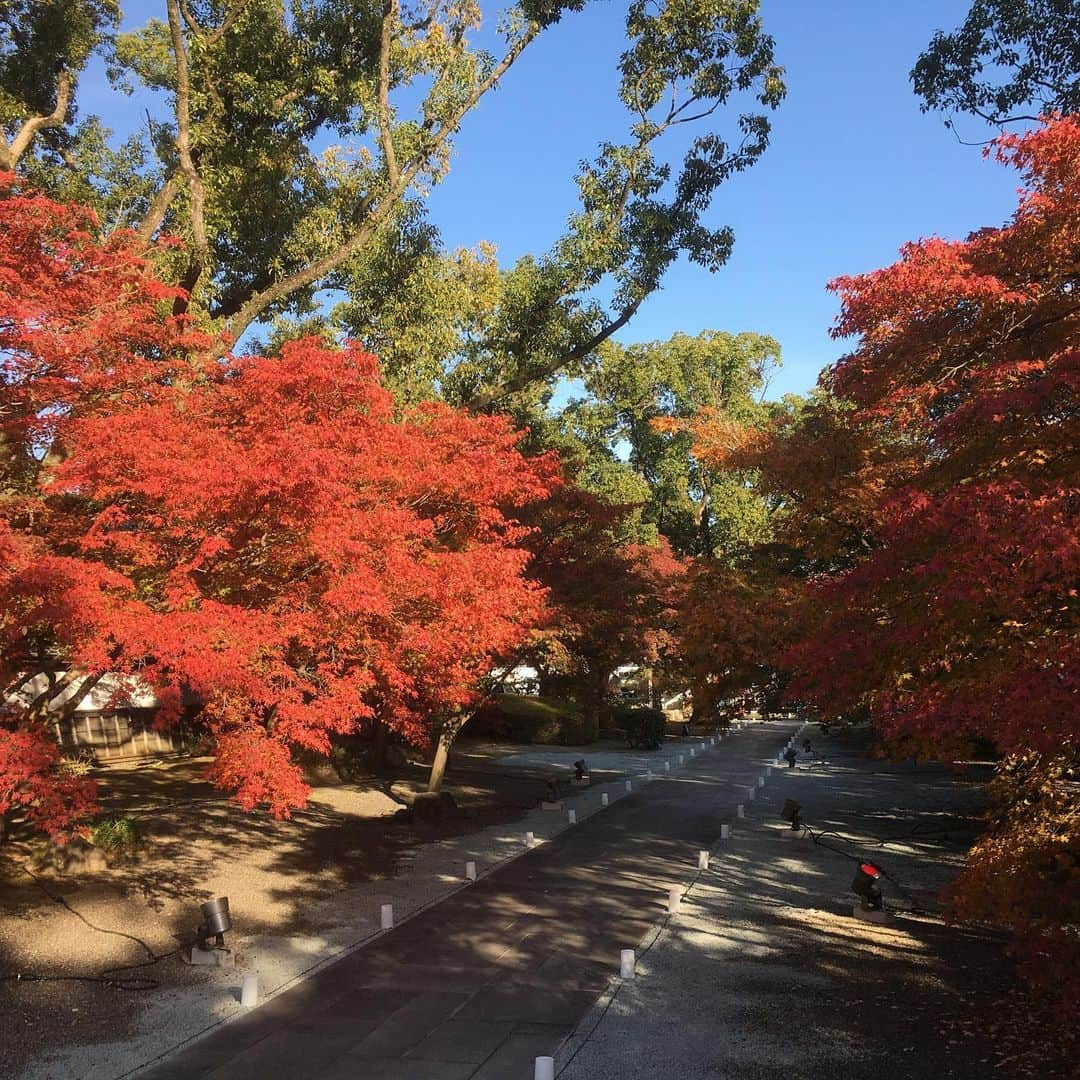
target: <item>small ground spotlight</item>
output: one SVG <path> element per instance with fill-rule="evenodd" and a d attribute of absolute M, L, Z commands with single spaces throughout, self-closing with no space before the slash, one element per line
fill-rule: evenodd
<path fill-rule="evenodd" d="M 882 873 L 881 869 L 873 863 L 865 862 L 859 864 L 856 874 L 852 883 L 852 889 L 860 898 L 862 909 L 868 911 L 881 911 L 884 907 L 883 897 L 879 879 Z"/>
<path fill-rule="evenodd" d="M 208 948 L 209 937 L 214 936 L 214 948 L 224 949 L 224 934 L 230 930 L 232 925 L 229 910 L 229 903 L 227 897 L 221 897 L 201 904 L 200 908 L 204 921 L 196 930 L 198 948 L 204 950 Z"/>
<path fill-rule="evenodd" d="M 780 815 L 783 820 L 790 822 L 792 830 L 798 830 L 801 826 L 801 804 L 790 798 L 785 800 Z"/>

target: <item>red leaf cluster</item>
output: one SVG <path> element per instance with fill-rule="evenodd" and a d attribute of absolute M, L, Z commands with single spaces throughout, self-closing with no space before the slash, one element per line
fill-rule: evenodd
<path fill-rule="evenodd" d="M 907 245 L 892 267 L 832 282 L 843 304 L 835 333 L 858 336 L 855 349 L 823 376 L 823 395 L 767 431 L 736 443 L 703 418 L 702 446 L 742 469 L 759 469 L 762 490 L 777 506 L 778 544 L 757 553 L 746 589 L 721 581 L 722 594 L 696 633 L 698 642 L 743 641 L 742 653 L 729 649 L 730 671 L 779 668 L 791 675 L 790 696 L 814 702 L 825 717 L 869 715 L 896 744 L 950 757 L 975 737 L 990 741 L 1006 756 L 995 789 L 995 821 L 975 849 L 953 897 L 961 914 L 1010 926 L 1029 964 L 1065 1016 L 1080 1016 L 1080 889 L 1080 813 L 1077 799 L 1080 738 L 1080 117 L 1060 117 L 1029 133 L 998 139 L 995 154 L 1024 174 L 1019 206 L 1009 223 L 957 241 L 930 239 Z"/>
<path fill-rule="evenodd" d="M 1080 275 L 1080 118 L 1054 119 L 1036 133 L 999 139 L 997 155 L 1023 171 L 1026 187 L 1011 223 L 958 242 L 925 241 L 905 247 L 899 262 L 881 271 L 832 283 L 843 301 L 837 332 L 859 335 L 858 349 L 834 367 L 828 380 L 836 396 L 855 402 L 850 427 L 905 456 L 902 467 L 876 470 L 882 482 L 872 517 L 872 552 L 814 586 L 817 626 L 790 659 L 803 673 L 801 691 L 844 705 L 868 701 L 887 734 L 913 733 L 931 742 L 960 734 L 990 737 L 1004 752 L 1055 751 L 1080 739 L 1080 617 L 1076 585 L 1080 578 L 1080 359 L 1078 287 Z"/>
<path fill-rule="evenodd" d="M 291 343 L 276 356 L 206 361 L 205 341 L 167 314 L 171 291 L 152 278 L 133 236 L 96 240 L 91 219 L 82 211 L 10 189 L 0 211 L 14 241 L 0 253 L 0 414 L 5 492 L 0 508 L 2 666 L 8 679 L 56 656 L 88 672 L 117 671 L 153 686 L 163 706 L 158 722 L 175 723 L 184 699 L 199 701 L 197 720 L 217 741 L 213 777 L 248 807 L 264 804 L 281 816 L 306 797 L 295 751 L 328 752 L 331 737 L 373 720 L 422 745 L 439 719 L 467 707 L 496 658 L 515 649 L 544 617 L 544 590 L 526 575 L 528 528 L 518 521 L 520 508 L 546 496 L 558 484 L 555 460 L 523 457 L 508 419 L 474 416 L 433 403 L 398 414 L 372 357 L 356 346 L 333 350 L 313 340 Z M 25 722 L 5 728 L 21 739 Z"/>

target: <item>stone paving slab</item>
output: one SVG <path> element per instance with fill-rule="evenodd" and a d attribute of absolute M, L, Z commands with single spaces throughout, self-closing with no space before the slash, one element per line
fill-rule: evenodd
<path fill-rule="evenodd" d="M 683 901 L 680 912 L 641 945 L 635 980 L 618 983 L 585 1017 L 557 1056 L 558 1080 L 822 1080 L 985 1080 L 988 1076 L 1011 1080 L 1011 1072 L 995 1068 L 979 1022 L 994 1013 L 991 994 L 1003 988 L 1002 942 L 996 936 L 944 923 L 932 898 L 962 865 L 965 839 L 973 835 L 984 798 L 980 787 L 960 782 L 937 766 L 891 765 L 839 747 L 827 747 L 828 762 L 802 760 L 797 770 L 781 770 Z M 851 917 L 853 864 L 868 857 L 892 873 L 884 888 L 891 913 L 885 926 L 868 924 Z M 777 814 L 786 796 L 797 799 L 823 843 L 782 839 Z M 935 842 L 928 827 L 945 820 L 958 823 L 957 840 Z M 1064 1075 L 1047 1068 L 1045 1077 Z"/>

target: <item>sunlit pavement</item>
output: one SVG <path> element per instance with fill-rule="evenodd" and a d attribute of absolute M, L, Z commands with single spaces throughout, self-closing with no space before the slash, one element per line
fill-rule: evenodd
<path fill-rule="evenodd" d="M 641 786 L 593 816 L 200 1041 L 139 1074 L 148 1078 L 213 1077 L 217 1080 L 261 1077 L 393 1080 L 531 1080 L 536 1056 L 556 1056 L 560 1077 L 817 1076 L 824 1068 L 847 1077 L 948 1075 L 921 1050 L 904 1049 L 912 1041 L 879 996 L 910 1002 L 914 984 L 934 1001 L 956 991 L 942 983 L 943 926 L 907 915 L 899 926 L 869 927 L 850 918 L 851 863 L 844 856 L 775 835 L 776 810 L 787 794 L 803 802 L 812 823 L 851 831 L 853 820 L 892 835 L 921 814 L 971 801 L 971 792 L 934 771 L 884 770 L 861 758 L 773 771 L 762 788 L 756 781 L 798 725 L 791 721 L 752 725 L 679 769 Z M 935 843 L 891 849 L 887 862 L 913 897 L 925 899 L 949 872 Z M 617 979 L 621 949 L 639 948 L 636 979 Z M 665 917 L 670 888 L 690 886 L 678 915 Z M 711 850 L 710 869 L 698 872 L 699 851 Z"/>
<path fill-rule="evenodd" d="M 641 944 L 635 979 L 615 982 L 558 1052 L 557 1075 L 563 1080 L 725 1077 L 778 1080 L 827 1077 L 831 1080 L 1009 1076 L 998 1069 L 992 1046 L 978 1032 L 978 1019 L 992 1014 L 1008 972 L 998 939 L 944 924 L 935 896 L 958 870 L 982 799 L 981 788 L 955 779 L 939 767 L 882 764 L 814 737 L 814 754 L 804 755 L 797 769 L 774 771 L 748 819 L 685 893 L 677 913 Z M 853 918 L 851 883 L 860 859 L 886 868 L 885 895 L 891 911 L 885 926 Z M 796 800 L 821 843 L 791 837 L 778 812 L 787 797 Z"/>
<path fill-rule="evenodd" d="M 215 1077 L 350 1078 L 440 1080 L 532 1077 L 535 1056 L 554 1054 L 618 972 L 620 949 L 635 945 L 664 912 L 669 886 L 688 878 L 697 865 L 698 851 L 718 843 L 722 824 L 736 825 L 736 804 L 744 801 L 766 758 L 773 758 L 796 724 L 785 722 L 752 726 L 649 784 L 634 783 L 635 790 L 594 815 L 237 1020 L 138 1074 L 146 1078 Z"/>

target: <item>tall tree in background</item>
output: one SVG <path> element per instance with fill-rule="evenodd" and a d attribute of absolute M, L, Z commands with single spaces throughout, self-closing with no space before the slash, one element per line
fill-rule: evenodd
<path fill-rule="evenodd" d="M 118 0 L 9 0 L 0 7 L 0 171 L 12 171 L 23 159 L 48 146 L 51 154 L 59 157 L 73 146 L 72 125 L 76 115 L 75 102 L 78 80 L 93 54 L 110 40 L 120 22 Z"/>
<path fill-rule="evenodd" d="M 648 496 L 641 515 L 680 552 L 711 557 L 731 554 L 741 546 L 763 540 L 767 532 L 767 513 L 760 499 L 746 484 L 747 477 L 729 471 L 717 472 L 694 452 L 692 436 L 681 422 L 702 412 L 720 413 L 737 426 L 760 423 L 771 411 L 762 401 L 771 369 L 780 362 L 780 346 L 771 337 L 750 333 L 734 334 L 708 331 L 694 337 L 680 333 L 668 341 L 626 346 L 610 342 L 579 368 L 588 395 L 570 404 L 561 419 L 594 452 L 625 461 L 645 483 Z"/>
<path fill-rule="evenodd" d="M 1074 0 L 975 0 L 961 26 L 952 32 L 938 31 L 910 74 L 917 94 L 923 98 L 923 109 L 973 114 L 994 125 L 1037 120 L 1044 114 L 1080 112 L 1080 9 Z"/>
<path fill-rule="evenodd" d="M 307 319 L 321 308 L 320 290 L 347 288 L 357 306 L 341 313 L 340 324 L 360 339 L 394 336 L 402 281 L 412 269 L 427 275 L 438 239 L 424 221 L 423 192 L 445 177 L 457 128 L 541 35 L 586 0 L 517 4 L 481 40 L 499 42 L 498 53 L 479 46 L 482 13 L 476 4 L 365 3 L 358 0 L 162 0 L 162 15 L 133 33 L 114 33 L 116 7 L 101 0 L 34 5 L 33 34 L 13 23 L 0 39 L 0 118 L 8 167 L 22 170 L 46 190 L 93 205 L 109 226 L 130 226 L 146 239 L 165 229 L 186 240 L 161 271 L 185 290 L 175 303 L 224 335 L 216 349 L 221 354 L 251 326 L 281 317 Z M 398 381 L 426 384 L 475 409 L 491 406 L 578 361 L 626 324 L 680 254 L 711 270 L 727 259 L 732 232 L 704 226 L 703 216 L 719 183 L 756 162 L 769 141 L 768 113 L 785 91 L 754 0 L 671 0 L 656 7 L 636 0 L 628 8 L 618 96 L 627 113 L 627 131 L 603 143 L 579 173 L 580 206 L 548 253 L 507 270 L 479 333 L 455 334 L 444 355 L 414 357 L 402 346 L 390 360 L 425 364 L 421 375 L 393 373 Z M 75 78 L 95 47 L 107 54 L 115 84 L 147 107 L 147 130 L 116 147 L 96 117 L 71 126 Z M 677 166 L 662 154 L 675 131 L 686 152 Z M 730 105 L 736 113 L 728 135 L 716 123 Z"/>
<path fill-rule="evenodd" d="M 775 705 L 792 675 L 784 657 L 813 611 L 806 598 L 810 580 L 848 570 L 871 549 L 883 481 L 905 456 L 879 443 L 879 436 L 851 425 L 851 410 L 820 390 L 804 400 L 789 398 L 762 414 L 756 424 L 740 423 L 724 413 L 708 409 L 678 425 L 693 441 L 695 456 L 717 475 L 752 480 L 751 492 L 768 516 L 768 535 L 763 541 L 743 545 L 728 558 L 697 566 L 681 619 L 681 655 L 694 688 L 695 709 L 723 716 L 726 701 L 748 695 Z"/>

